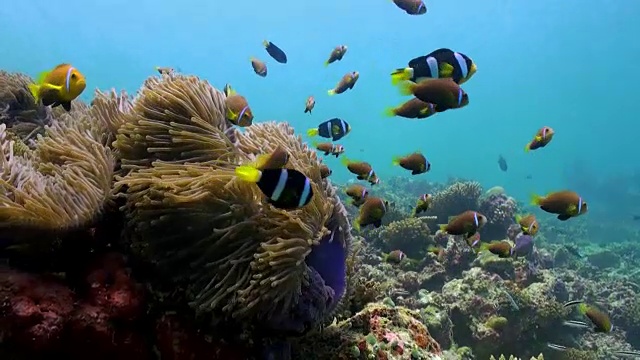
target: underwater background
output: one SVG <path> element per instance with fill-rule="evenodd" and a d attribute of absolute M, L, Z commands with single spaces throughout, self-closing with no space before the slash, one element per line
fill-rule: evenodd
<path fill-rule="evenodd" d="M 433 165 L 429 178 L 439 182 L 451 177 L 472 178 L 488 186 L 501 185 L 515 196 L 527 200 L 530 192 L 545 192 L 571 187 L 592 199 L 592 212 L 606 206 L 603 216 L 622 207 L 629 211 L 640 199 L 639 188 L 632 203 L 624 196 L 613 197 L 602 194 L 613 189 L 596 185 L 610 178 L 629 178 L 638 172 L 636 144 L 637 124 L 636 82 L 640 77 L 638 70 L 640 3 L 626 1 L 604 0 L 586 4 L 578 0 L 520 2 L 509 0 L 490 1 L 432 1 L 425 16 L 408 16 L 389 1 L 259 1 L 255 0 L 210 2 L 190 0 L 174 2 L 112 0 L 93 2 L 63 0 L 53 8 L 47 1 L 37 0 L 26 2 L 10 2 L 0 7 L 0 32 L 8 45 L 0 58 L 0 67 L 9 71 L 20 71 L 34 76 L 60 62 L 70 62 L 83 71 L 89 86 L 81 98 L 89 100 L 94 88 L 134 90 L 158 66 L 169 66 L 200 76 L 220 88 L 229 82 L 249 99 L 257 120 L 280 120 L 290 122 L 299 133 L 335 116 L 352 124 L 354 131 L 342 141 L 353 159 L 368 160 L 383 178 L 402 173 L 391 165 L 391 157 L 421 149 Z M 383 117 L 385 107 L 400 104 L 404 99 L 390 83 L 389 73 L 412 59 L 442 46 L 454 49 L 470 55 L 480 70 L 464 88 L 470 95 L 470 107 L 422 121 Z M 268 78 L 257 77 L 251 70 L 249 56 L 266 57 L 261 41 L 269 39 L 285 50 L 290 60 L 285 65 L 270 61 Z M 557 132 L 552 151 L 524 154 L 523 146 L 541 125 L 551 126 Z M 329 98 L 326 94 L 346 71 L 361 72 L 356 91 Z M 331 49 L 339 43 L 349 45 L 348 57 L 325 68 L 321 65 Z M 314 94 L 317 104 L 312 116 L 302 113 L 306 97 Z M 509 172 L 501 172 L 495 162 L 501 153 L 509 162 Z M 349 176 L 345 168 L 335 166 L 333 177 L 343 181 Z"/>
<path fill-rule="evenodd" d="M 640 2 L 604 0 L 594 2 L 541 0 L 531 1 L 500 0 L 484 2 L 465 0 L 427 2 L 428 13 L 411 17 L 387 0 L 357 1 L 193 1 L 169 2 L 149 1 L 57 1 L 30 0 L 5 3 L 0 8 L 0 34 L 5 41 L 0 55 L 0 69 L 33 77 L 63 61 L 75 65 L 87 79 L 87 88 L 79 98 L 88 104 L 94 97 L 94 90 L 122 89 L 133 95 L 148 77 L 157 75 L 156 66 L 175 68 L 180 73 L 195 75 L 221 90 L 227 83 L 249 100 L 257 124 L 271 120 L 288 122 L 305 142 L 311 142 L 305 131 L 335 116 L 349 122 L 353 130 L 337 143 L 345 146 L 348 159 L 368 161 L 375 169 L 385 193 L 396 192 L 398 206 L 412 205 L 420 189 L 412 188 L 410 173 L 392 164 L 392 158 L 418 151 L 424 153 L 432 167 L 427 174 L 419 175 L 421 181 L 450 185 L 459 180 L 477 181 L 485 191 L 497 185 L 516 200 L 522 212 L 534 212 L 546 226 L 550 254 L 567 243 L 580 249 L 616 247 L 618 255 L 640 251 L 634 244 L 640 239 L 640 164 L 638 160 L 638 72 Z M 384 116 L 385 109 L 407 100 L 390 81 L 390 71 L 437 48 L 450 48 L 470 55 L 479 71 L 463 87 L 469 95 L 469 106 L 419 120 Z M 542 194 L 565 189 L 573 190 L 589 201 L 589 213 L 568 222 L 556 223 L 555 217 L 529 206 L 531 194 Z M 555 132 L 554 141 L 543 150 L 524 152 L 524 146 L 541 126 L 551 126 Z M 401 218 L 391 218 L 382 229 L 364 233 L 376 247 L 363 250 L 369 257 L 396 250 L 383 240 L 380 231 Z M 331 182 L 339 186 L 351 184 L 353 177 L 336 157 L 324 156 L 324 162 L 332 169 Z M 332 97 L 326 94 L 346 72 L 359 71 L 360 78 L 353 89 Z M 277 64 L 265 51 L 261 41 L 270 39 L 287 53 L 288 64 Z M 342 44 L 350 47 L 344 59 L 324 68 L 323 62 L 333 47 Z M 254 56 L 266 61 L 269 71 L 265 79 L 253 73 L 249 59 Z M 621 273 L 636 271 L 636 256 L 616 263 Z M 567 260 L 581 276 L 596 278 L 598 273 Z M 306 98 L 314 95 L 316 104 L 311 115 L 303 112 Z M 370 279 L 380 280 L 382 274 L 364 266 Z M 507 159 L 508 171 L 502 171 L 498 165 L 500 155 Z M 626 295 L 636 298 L 638 289 L 631 286 Z M 640 342 L 637 338 L 629 342 L 637 349 Z M 593 261 L 614 262 L 605 256 Z M 635 319 L 628 328 L 640 329 Z M 432 188 L 443 192 L 444 185 Z"/>

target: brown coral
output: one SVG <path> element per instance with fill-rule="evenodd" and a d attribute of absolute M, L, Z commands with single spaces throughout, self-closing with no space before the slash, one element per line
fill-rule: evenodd
<path fill-rule="evenodd" d="M 434 245 L 430 235 L 430 230 L 425 219 L 412 217 L 391 222 L 389 225 L 370 231 L 369 239 L 371 240 L 387 252 L 395 250 L 401 250 L 409 257 L 415 259 L 422 259 L 426 254 L 429 245 Z"/>
<path fill-rule="evenodd" d="M 447 223 L 450 216 L 454 216 L 468 210 L 477 210 L 479 205 L 479 199 L 482 193 L 482 187 L 478 182 L 472 181 L 467 182 L 457 182 L 449 186 L 445 189 L 436 193 L 433 197 L 431 208 L 427 211 L 426 215 L 430 215 L 437 216 L 438 223 Z"/>
<path fill-rule="evenodd" d="M 243 133 L 234 130 L 224 116 L 224 95 L 196 77 L 175 76 L 147 80 L 129 110 L 114 112 L 106 117 L 117 116 L 121 124 L 114 145 L 121 158 L 122 167 L 127 173 L 116 183 L 126 199 L 125 211 L 128 217 L 128 233 L 136 248 L 188 289 L 187 297 L 199 312 L 221 311 L 242 319 L 286 313 L 296 306 L 303 306 L 305 312 L 318 305 L 308 291 L 325 291 L 331 280 L 340 281 L 336 275 L 328 279 L 320 263 L 308 264 L 314 249 L 332 247 L 332 251 L 343 252 L 336 265 L 344 266 L 350 235 L 344 209 L 329 182 L 321 178 L 317 154 L 293 135 L 293 128 L 286 124 L 268 123 L 254 124 Z M 255 185 L 241 181 L 234 176 L 235 166 L 252 161 L 256 155 L 273 151 L 278 145 L 287 149 L 290 155 L 288 166 L 302 172 L 313 181 L 314 198 L 302 209 L 287 212 L 272 207 Z M 319 284 L 318 273 L 326 283 Z"/>

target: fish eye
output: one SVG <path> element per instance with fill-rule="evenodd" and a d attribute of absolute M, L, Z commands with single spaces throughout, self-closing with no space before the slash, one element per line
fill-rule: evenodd
<path fill-rule="evenodd" d="M 76 79 L 77 77 L 77 76 L 74 72 L 71 76 L 72 79 Z"/>

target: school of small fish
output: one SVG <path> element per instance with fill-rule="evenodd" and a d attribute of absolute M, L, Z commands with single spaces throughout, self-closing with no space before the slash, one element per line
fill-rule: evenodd
<path fill-rule="evenodd" d="M 398 68 L 391 72 L 391 84 L 398 87 L 400 93 L 412 97 L 401 105 L 386 108 L 383 115 L 415 119 L 425 119 L 447 111 L 469 106 L 470 97 L 461 86 L 472 78 L 478 69 L 474 61 L 466 54 L 446 48 L 441 48 L 409 60 L 406 67 Z M 388 201 L 371 195 L 365 184 L 373 186 L 381 181 L 369 162 L 349 159 L 343 155 L 346 151 L 344 146 L 334 143 L 348 135 L 353 129 L 344 119 L 331 118 L 306 131 L 308 136 L 326 138 L 326 142 L 313 142 L 313 147 L 325 156 L 342 157 L 341 162 L 362 184 L 357 183 L 347 186 L 345 190 L 351 205 L 359 208 L 359 214 L 353 223 L 354 230 L 358 231 L 367 226 L 380 227 L 390 205 Z M 271 205 L 284 210 L 294 210 L 306 206 L 314 196 L 311 180 L 298 170 L 286 168 L 290 154 L 280 147 L 271 153 L 259 156 L 254 163 L 236 167 L 235 173 L 239 179 L 256 184 Z M 440 225 L 440 231 L 462 238 L 476 252 L 487 251 L 503 258 L 522 256 L 533 246 L 533 239 L 540 229 L 539 223 L 534 214 L 518 215 L 516 220 L 522 231 L 513 243 L 505 240 L 482 242 L 478 231 L 488 222 L 487 217 L 476 211 L 468 210 L 451 218 L 447 224 Z M 61 64 L 40 74 L 29 89 L 35 100 L 46 106 L 61 106 L 67 111 L 71 111 L 71 103 L 86 89 L 86 78 L 71 64 Z M 531 203 L 546 212 L 557 215 L 558 220 L 563 221 L 585 214 L 588 209 L 587 203 L 577 192 L 562 190 L 542 196 L 535 194 L 531 196 Z M 228 84 L 224 88 L 226 111 L 225 116 L 233 124 L 240 127 L 252 126 L 254 116 L 247 100 Z M 590 321 L 566 320 L 564 325 L 608 333 L 614 329 L 609 316 L 600 310 L 581 301 L 571 301 L 565 307 L 578 306 L 579 312 Z M 394 157 L 391 162 L 415 175 L 428 174 L 432 165 L 422 152 L 416 152 Z M 527 152 L 544 148 L 550 144 L 556 133 L 551 127 L 541 126 L 523 148 Z M 358 71 L 347 72 L 328 93 L 329 97 L 353 90 L 360 76 Z M 423 15 L 428 11 L 423 0 L 390 0 L 400 9 L 411 15 Z M 280 64 L 288 64 L 287 53 L 270 41 L 265 40 L 262 45 L 270 57 Z M 433 198 L 431 194 L 425 193 L 418 198 L 411 216 L 418 216 L 429 209 Z M 338 45 L 330 51 L 324 66 L 343 60 L 348 50 L 347 45 Z M 257 75 L 264 78 L 268 75 L 267 64 L 261 59 L 250 57 L 251 66 Z M 401 250 L 395 250 L 383 255 L 386 262 L 399 263 L 408 258 Z M 316 105 L 315 96 L 309 96 L 306 100 L 304 112 L 311 114 Z M 173 75 L 177 71 L 170 67 L 155 67 L 156 71 L 162 75 Z M 333 172 L 325 163 L 319 168 L 322 179 L 330 176 Z M 445 250 L 441 247 L 427 249 L 441 259 Z M 498 163 L 503 172 L 508 170 L 507 161 L 500 155 Z M 549 343 L 548 348 L 564 352 L 568 347 Z M 638 353 L 621 351 L 617 355 L 640 356 Z"/>

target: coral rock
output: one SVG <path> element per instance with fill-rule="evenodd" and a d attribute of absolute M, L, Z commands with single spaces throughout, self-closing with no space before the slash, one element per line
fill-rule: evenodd
<path fill-rule="evenodd" d="M 55 281 L 6 269 L 0 269 L 0 329 L 0 333 L 7 337 L 4 341 L 18 344 L 35 352 L 53 350 L 58 346 L 68 317 L 73 310 L 74 304 L 73 293 L 67 288 L 59 284 Z"/>
<path fill-rule="evenodd" d="M 432 338 L 424 324 L 419 321 L 420 317 L 418 313 L 402 307 L 389 307 L 378 304 L 369 304 L 365 309 L 348 319 L 328 326 L 320 333 L 310 335 L 294 343 L 294 351 L 295 359 L 359 359 L 363 358 L 386 359 L 439 359 L 441 352 L 440 345 Z M 357 348 L 357 352 L 352 349 Z"/>

